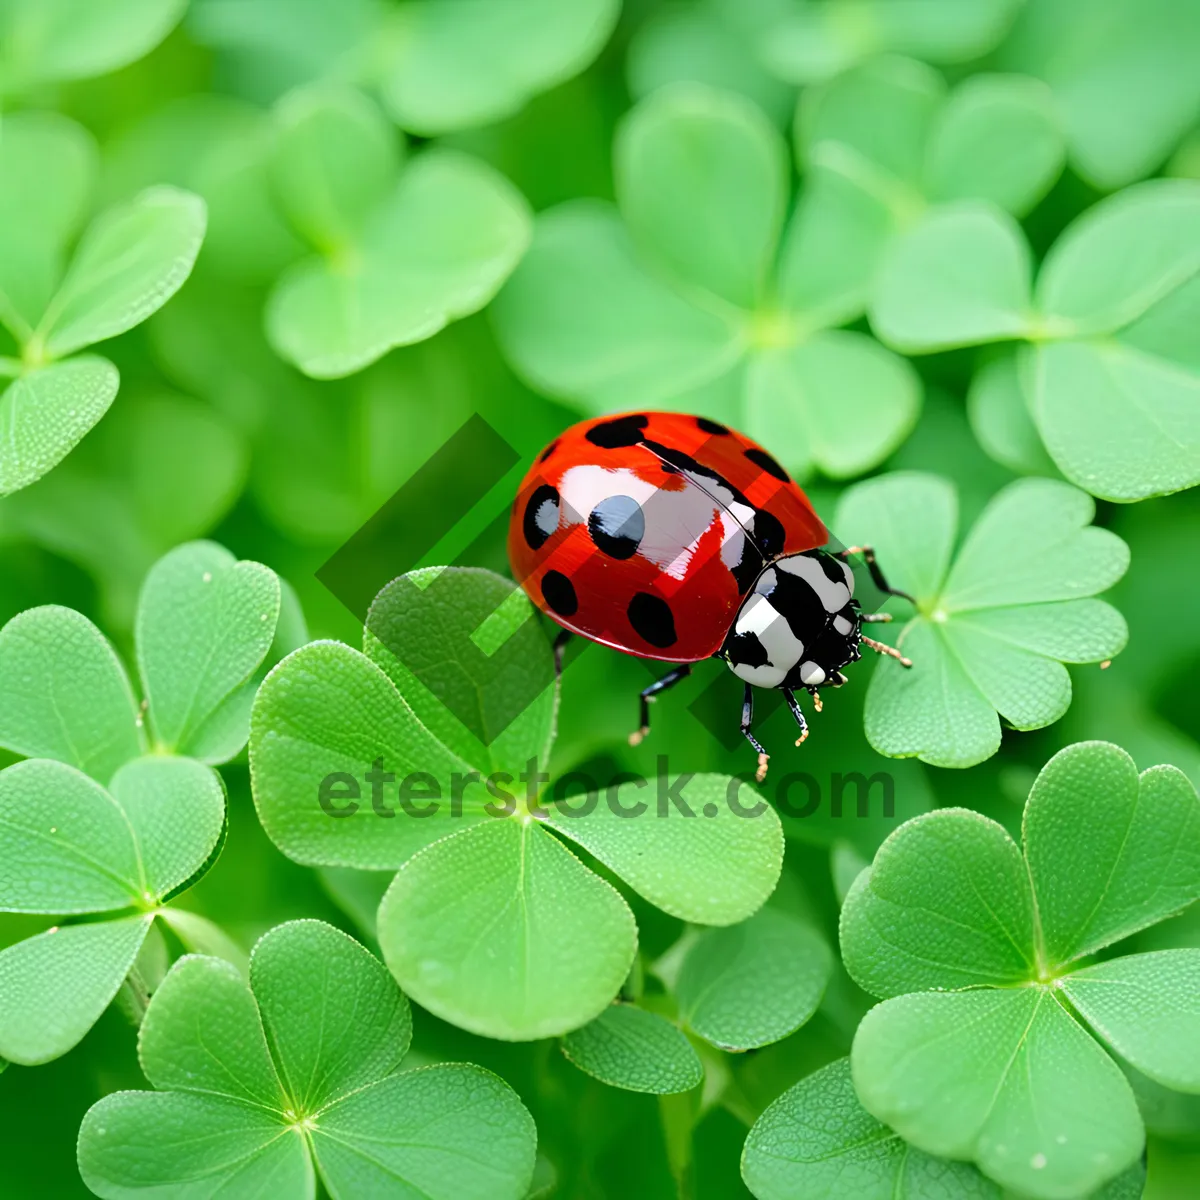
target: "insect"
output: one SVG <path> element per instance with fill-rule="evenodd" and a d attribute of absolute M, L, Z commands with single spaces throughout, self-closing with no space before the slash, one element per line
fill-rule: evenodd
<path fill-rule="evenodd" d="M 869 546 L 829 552 L 827 531 L 805 495 L 773 457 L 749 438 L 709 419 L 674 413 L 642 412 L 589 420 L 574 425 L 543 450 L 519 487 L 510 522 L 508 549 L 513 573 L 535 604 L 563 628 L 555 644 L 556 670 L 572 633 L 635 656 L 675 665 L 640 693 L 640 723 L 629 739 L 635 745 L 649 732 L 649 702 L 690 674 L 691 664 L 713 656 L 723 660 L 745 685 L 740 729 L 758 754 L 758 780 L 765 777 L 769 756 L 752 731 L 754 686 L 780 689 L 804 739 L 809 731 L 795 693 L 806 689 L 820 712 L 820 688 L 845 684 L 842 667 L 860 658 L 860 643 L 912 666 L 898 651 L 861 634 L 861 624 L 890 620 L 890 613 L 864 614 L 854 597 L 849 555 L 861 554 L 877 587 L 885 593 L 912 598 L 888 585 Z"/>

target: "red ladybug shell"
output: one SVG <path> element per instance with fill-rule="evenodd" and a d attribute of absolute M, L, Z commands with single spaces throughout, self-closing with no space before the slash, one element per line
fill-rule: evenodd
<path fill-rule="evenodd" d="M 538 607 L 567 630 L 633 655 L 677 663 L 699 661 L 718 652 L 755 577 L 772 559 L 825 545 L 829 535 L 804 493 L 765 450 L 747 437 L 707 419 L 682 414 L 650 412 L 592 419 L 572 426 L 546 448 L 523 480 L 513 510 L 507 547 L 514 576 Z"/>

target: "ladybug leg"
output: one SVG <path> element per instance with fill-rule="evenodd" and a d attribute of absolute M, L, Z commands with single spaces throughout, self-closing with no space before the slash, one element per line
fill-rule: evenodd
<path fill-rule="evenodd" d="M 860 641 L 878 653 L 897 659 L 905 668 L 913 666 L 912 660 L 903 655 L 898 649 L 864 636 L 860 636 Z"/>
<path fill-rule="evenodd" d="M 762 782 L 767 774 L 769 756 L 762 745 L 752 734 L 751 727 L 753 712 L 753 698 L 752 685 L 747 682 L 745 688 L 740 727 L 742 733 L 758 753 L 758 763 L 756 773 L 756 782 Z"/>
<path fill-rule="evenodd" d="M 565 650 L 573 635 L 571 631 L 564 628 L 560 630 L 553 644 L 553 656 L 556 685 L 561 680 Z"/>
<path fill-rule="evenodd" d="M 869 614 L 860 614 L 859 619 L 861 623 L 885 623 L 893 621 L 893 614 L 885 612 Z"/>
<path fill-rule="evenodd" d="M 912 596 L 905 592 L 890 586 L 876 560 L 873 548 L 869 546 L 853 546 L 834 555 L 846 562 L 850 555 L 861 554 L 876 587 L 885 594 L 898 596 L 908 600 L 916 606 L 916 601 Z"/>
<path fill-rule="evenodd" d="M 800 730 L 800 734 L 795 743 L 798 747 L 805 741 L 809 734 L 807 723 L 792 690 L 788 688 L 782 688 L 782 693 L 795 720 Z M 819 698 L 814 689 L 812 694 L 818 713 L 821 709 Z"/>
<path fill-rule="evenodd" d="M 691 664 L 684 664 L 676 667 L 640 692 L 640 727 L 629 735 L 629 744 L 638 745 L 649 732 L 649 704 L 660 693 L 670 688 L 691 674 Z"/>

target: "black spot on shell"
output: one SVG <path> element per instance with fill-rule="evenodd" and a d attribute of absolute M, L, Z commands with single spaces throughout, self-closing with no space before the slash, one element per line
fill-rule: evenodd
<path fill-rule="evenodd" d="M 555 439 L 546 448 L 538 459 L 539 464 L 545 463 L 550 456 L 554 453 L 559 444 L 559 440 Z"/>
<path fill-rule="evenodd" d="M 719 423 L 703 417 L 697 417 L 696 422 L 698 427 L 701 431 L 709 434 L 718 436 L 723 435 L 728 435 L 730 431 L 727 427 Z"/>
<path fill-rule="evenodd" d="M 768 511 L 760 509 L 755 512 L 752 527 L 752 533 L 756 543 L 769 560 L 783 554 L 785 539 L 785 531 L 781 522 Z"/>
<path fill-rule="evenodd" d="M 641 506 L 634 498 L 624 495 L 613 495 L 605 498 L 595 506 L 588 518 L 588 530 L 597 548 L 610 557 L 616 559 L 627 559 L 635 554 L 645 533 L 645 517 Z"/>
<path fill-rule="evenodd" d="M 744 451 L 745 457 L 765 471 L 783 482 L 790 482 L 790 477 L 784 469 L 775 459 L 762 449 L 752 446 Z"/>
<path fill-rule="evenodd" d="M 658 648 L 667 648 L 676 642 L 677 636 L 672 612 L 666 601 L 651 593 L 638 592 L 628 604 L 627 614 L 634 631 L 648 643 Z"/>
<path fill-rule="evenodd" d="M 646 438 L 643 445 L 667 464 L 669 464 L 685 475 L 691 476 L 696 483 L 707 491 L 713 490 L 705 481 L 710 481 L 729 493 L 735 502 L 751 507 L 741 491 L 716 470 L 701 463 L 693 457 L 682 451 Z"/>
<path fill-rule="evenodd" d="M 730 569 L 737 585 L 739 595 L 745 595 L 749 590 L 765 564 L 763 559 L 756 545 L 749 536 L 744 536 L 743 541 L 742 552 L 738 563 Z"/>
<path fill-rule="evenodd" d="M 635 445 L 642 440 L 642 432 L 648 423 L 648 417 L 642 414 L 633 414 L 595 425 L 586 432 L 585 437 L 591 443 L 605 449 L 616 449 Z"/>
<path fill-rule="evenodd" d="M 525 508 L 522 527 L 525 540 L 532 550 L 540 549 L 557 527 L 559 518 L 559 494 L 555 488 L 547 484 L 541 484 L 530 496 Z M 548 530 L 538 523 L 538 516 L 546 505 L 553 505 L 553 526 Z M 543 514 L 543 524 L 549 524 L 546 514 Z"/>
<path fill-rule="evenodd" d="M 569 578 L 560 572 L 551 570 L 544 575 L 541 582 L 542 595 L 550 610 L 563 617 L 574 615 L 578 608 L 578 598 L 574 587 Z"/>

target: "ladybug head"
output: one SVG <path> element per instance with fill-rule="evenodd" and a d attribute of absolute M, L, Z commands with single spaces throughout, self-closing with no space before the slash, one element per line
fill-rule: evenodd
<path fill-rule="evenodd" d="M 822 550 L 812 550 L 776 559 L 761 571 L 741 606 L 719 654 L 739 678 L 757 686 L 815 690 L 823 686 L 839 686 L 844 680 L 839 668 L 860 658 L 860 607 L 853 597 L 854 577 L 848 565 Z"/>

